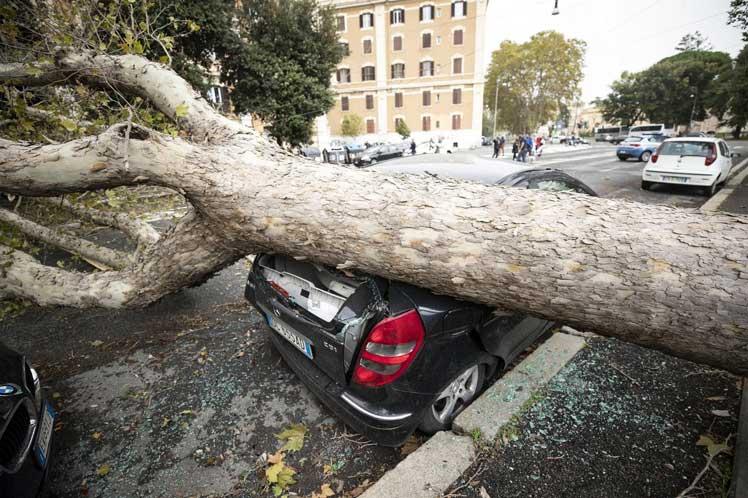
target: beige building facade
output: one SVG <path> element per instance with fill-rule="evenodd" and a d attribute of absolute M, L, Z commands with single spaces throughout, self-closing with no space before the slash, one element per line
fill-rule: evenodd
<path fill-rule="evenodd" d="M 359 115 L 363 122 L 359 142 L 397 141 L 401 138 L 395 132 L 398 120 L 404 121 L 416 142 L 445 139 L 461 148 L 479 144 L 482 121 L 484 76 L 484 29 L 487 0 L 329 0 L 336 10 L 339 40 L 348 51 L 332 76 L 332 88 L 335 95 L 335 105 L 326 115 L 317 120 L 317 141 L 322 148 L 339 139 L 351 140 L 341 136 L 341 126 L 346 115 Z"/>

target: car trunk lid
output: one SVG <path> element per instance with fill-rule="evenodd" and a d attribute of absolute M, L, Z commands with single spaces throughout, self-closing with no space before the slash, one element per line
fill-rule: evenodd
<path fill-rule="evenodd" d="M 298 349 L 327 374 L 338 382 L 346 384 L 360 344 L 371 325 L 383 317 L 386 307 L 381 297 L 383 282 L 367 277 L 350 276 L 323 266 L 281 255 L 261 255 L 256 263 L 255 270 L 260 292 L 256 301 L 264 312 L 270 327 L 292 346 Z"/>

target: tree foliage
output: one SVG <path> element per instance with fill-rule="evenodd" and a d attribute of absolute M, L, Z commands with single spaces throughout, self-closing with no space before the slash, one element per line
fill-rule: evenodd
<path fill-rule="evenodd" d="M 702 50 L 686 50 L 658 62 L 643 71 L 636 73 L 624 72 L 620 78 L 611 85 L 612 91 L 606 98 L 597 100 L 606 121 L 628 125 L 640 120 L 665 123 L 670 125 L 689 124 L 692 118 L 696 120 L 705 119 L 710 109 L 716 106 L 715 100 L 719 90 L 719 81 L 727 77 L 732 68 L 731 59 L 727 53 Z"/>
<path fill-rule="evenodd" d="M 693 33 L 690 33 L 683 36 L 675 48 L 676 51 L 681 52 L 700 50 L 704 50 L 709 51 L 713 49 L 712 45 L 708 40 L 708 38 L 703 35 L 698 30 Z"/>
<path fill-rule="evenodd" d="M 404 139 L 410 137 L 411 131 L 408 126 L 405 122 L 404 120 L 398 120 L 395 131 Z"/>
<path fill-rule="evenodd" d="M 742 30 L 743 38 L 744 41 L 748 42 L 748 0 L 732 0 L 729 12 L 728 24 L 735 26 Z"/>
<path fill-rule="evenodd" d="M 354 137 L 360 135 L 362 131 L 363 121 L 359 115 L 355 114 L 347 114 L 343 119 L 341 125 L 341 135 L 346 136 Z"/>
<path fill-rule="evenodd" d="M 527 132 L 555 117 L 561 104 L 571 102 L 579 93 L 579 86 L 583 77 L 583 61 L 586 48 L 585 42 L 571 38 L 566 38 L 556 31 L 544 31 L 533 35 L 529 41 L 521 44 L 510 41 L 503 41 L 498 50 L 493 52 L 486 80 L 484 99 L 488 108 L 494 109 L 497 84 L 498 88 L 497 126 L 518 133 Z"/>

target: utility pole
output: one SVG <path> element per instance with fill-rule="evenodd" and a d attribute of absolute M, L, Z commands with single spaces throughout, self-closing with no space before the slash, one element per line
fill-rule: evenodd
<path fill-rule="evenodd" d="M 491 138 L 494 139 L 496 136 L 497 114 L 498 95 L 499 81 L 497 77 L 495 88 L 494 110 L 493 117 L 493 133 Z"/>
<path fill-rule="evenodd" d="M 694 91 L 694 93 L 689 96 L 693 99 L 693 101 L 692 108 L 690 116 L 688 131 L 692 131 L 693 127 L 693 123 L 695 111 L 696 101 L 696 94 Z"/>

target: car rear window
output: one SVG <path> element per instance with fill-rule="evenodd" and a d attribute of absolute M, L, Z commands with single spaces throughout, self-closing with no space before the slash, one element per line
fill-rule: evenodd
<path fill-rule="evenodd" d="M 642 137 L 633 137 L 633 136 L 625 139 L 624 142 L 627 143 L 640 142 L 642 139 Z"/>
<path fill-rule="evenodd" d="M 687 142 L 683 141 L 679 142 L 668 142 L 663 143 L 662 147 L 659 153 L 661 155 L 693 156 L 700 157 L 707 157 L 711 154 L 714 144 L 710 142 Z"/>

